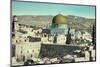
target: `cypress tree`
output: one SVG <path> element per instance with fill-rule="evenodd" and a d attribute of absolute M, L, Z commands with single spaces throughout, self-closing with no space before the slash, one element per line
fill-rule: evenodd
<path fill-rule="evenodd" d="M 54 37 L 53 43 L 57 43 L 57 32 L 56 35 Z"/>
<path fill-rule="evenodd" d="M 96 45 L 96 36 L 95 25 L 93 25 L 92 36 L 92 41 L 93 45 Z"/>
<path fill-rule="evenodd" d="M 71 44 L 71 39 L 70 28 L 68 28 L 68 32 L 66 36 L 66 44 Z"/>

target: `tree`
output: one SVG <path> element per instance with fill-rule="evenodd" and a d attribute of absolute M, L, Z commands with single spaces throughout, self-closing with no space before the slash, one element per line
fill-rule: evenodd
<path fill-rule="evenodd" d="M 71 39 L 70 28 L 68 28 L 68 32 L 66 36 L 66 44 L 71 44 Z"/>
<path fill-rule="evenodd" d="M 53 43 L 57 43 L 57 32 L 56 35 L 54 37 Z"/>
<path fill-rule="evenodd" d="M 96 45 L 96 32 L 95 25 L 93 25 L 92 36 L 92 41 L 93 45 Z"/>

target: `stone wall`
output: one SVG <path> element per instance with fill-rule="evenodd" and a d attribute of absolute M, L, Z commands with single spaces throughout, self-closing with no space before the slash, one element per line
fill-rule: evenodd
<path fill-rule="evenodd" d="M 41 44 L 41 47 L 39 55 L 41 58 L 46 57 L 50 58 L 59 57 L 57 56 L 62 57 L 68 54 L 73 54 L 73 51 L 82 49 L 78 46 L 74 46 L 70 45 L 66 46 L 68 45 L 55 45 L 45 44 Z"/>

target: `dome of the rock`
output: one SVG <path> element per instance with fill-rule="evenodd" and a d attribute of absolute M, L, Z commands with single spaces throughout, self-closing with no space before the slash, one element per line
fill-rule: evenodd
<path fill-rule="evenodd" d="M 67 22 L 66 17 L 60 14 L 59 14 L 55 16 L 54 17 L 52 21 L 52 23 L 59 24 L 66 24 Z"/>

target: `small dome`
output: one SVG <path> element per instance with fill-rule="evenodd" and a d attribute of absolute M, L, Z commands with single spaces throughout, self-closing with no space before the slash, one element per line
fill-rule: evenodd
<path fill-rule="evenodd" d="M 66 24 L 67 22 L 66 17 L 60 14 L 59 14 L 57 15 L 53 18 L 53 19 L 52 23 L 59 24 Z"/>

